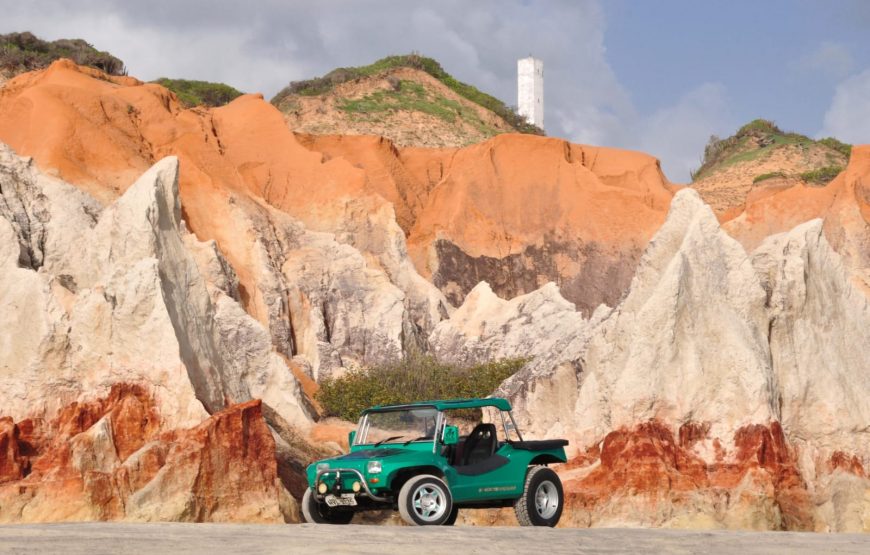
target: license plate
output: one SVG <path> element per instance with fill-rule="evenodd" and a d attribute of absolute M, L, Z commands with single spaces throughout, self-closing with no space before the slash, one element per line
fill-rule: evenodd
<path fill-rule="evenodd" d="M 342 506 L 356 506 L 357 502 L 354 494 L 343 494 L 339 497 L 330 494 L 325 496 L 325 501 L 327 505 L 331 507 Z"/>

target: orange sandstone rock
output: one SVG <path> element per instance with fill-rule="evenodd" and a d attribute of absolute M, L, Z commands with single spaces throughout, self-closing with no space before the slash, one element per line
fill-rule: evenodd
<path fill-rule="evenodd" d="M 49 421 L 12 423 L 10 418 L 2 418 L 0 469 L 4 470 L 0 487 L 0 522 L 23 522 L 77 520 L 154 520 L 280 522 L 296 516 L 293 504 L 278 478 L 274 440 L 262 416 L 260 400 L 239 404 L 215 414 L 194 429 L 159 431 L 159 412 L 141 386 L 116 383 L 108 397 L 91 402 L 70 404 Z"/>

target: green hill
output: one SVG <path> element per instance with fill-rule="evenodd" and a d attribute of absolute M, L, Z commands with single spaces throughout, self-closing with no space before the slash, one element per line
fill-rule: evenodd
<path fill-rule="evenodd" d="M 543 135 L 544 131 L 526 122 L 514 109 L 495 97 L 481 91 L 472 85 L 461 82 L 446 72 L 436 60 L 415 54 L 386 57 L 366 66 L 338 68 L 321 77 L 291 83 L 277 94 L 271 102 L 280 109 L 285 110 L 292 104 L 292 97 L 306 97 L 326 95 L 334 90 L 338 85 L 360 79 L 377 76 L 398 68 L 410 68 L 422 71 L 433 77 L 459 96 L 492 112 L 503 120 L 516 132 Z M 359 110 L 361 106 L 357 103 L 349 105 L 350 110 Z M 445 108 L 446 102 L 435 102 Z M 438 111 L 436 106 L 432 111 Z"/>
<path fill-rule="evenodd" d="M 851 151 L 851 145 L 843 143 L 835 138 L 827 138 L 816 140 L 795 132 L 784 132 L 771 120 L 757 119 L 741 127 L 733 136 L 723 139 L 712 136 L 705 149 L 700 168 L 691 173 L 693 182 L 697 182 L 736 165 L 762 161 L 774 153 L 785 149 L 796 150 L 807 154 L 818 153 L 823 155 L 808 168 L 796 175 L 807 181 L 818 183 L 829 181 L 840 172 L 848 161 Z M 788 168 L 781 168 L 754 177 L 755 182 L 774 177 L 786 177 L 789 173 Z"/>

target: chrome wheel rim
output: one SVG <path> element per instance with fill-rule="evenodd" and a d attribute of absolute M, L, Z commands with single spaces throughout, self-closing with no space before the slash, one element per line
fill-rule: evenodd
<path fill-rule="evenodd" d="M 412 498 L 412 506 L 417 517 L 421 520 L 427 522 L 435 522 L 445 514 L 447 506 L 447 501 L 445 492 L 439 487 L 433 484 L 425 484 L 416 489 Z"/>
<path fill-rule="evenodd" d="M 558 492 L 556 486 L 550 481 L 543 481 L 537 487 L 535 495 L 535 504 L 536 510 L 539 516 L 545 519 L 553 518 L 558 508 L 559 502 Z"/>

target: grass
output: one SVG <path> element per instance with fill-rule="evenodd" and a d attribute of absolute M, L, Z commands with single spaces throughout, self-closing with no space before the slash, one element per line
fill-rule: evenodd
<path fill-rule="evenodd" d="M 340 377 L 323 381 L 316 396 L 327 416 L 334 416 L 355 422 L 362 410 L 375 405 L 406 403 L 439 399 L 484 397 L 489 395 L 506 379 L 521 369 L 526 364 L 527 359 L 508 359 L 476 365 L 458 365 L 440 362 L 430 356 L 414 355 L 400 361 L 364 369 L 353 370 Z"/>
<path fill-rule="evenodd" d="M 778 171 L 766 173 L 756 176 L 753 180 L 753 184 L 755 184 L 767 180 L 775 178 L 785 178 L 786 176 L 784 172 Z"/>
<path fill-rule="evenodd" d="M 57 59 L 68 58 L 80 65 L 93 67 L 111 75 L 127 75 L 126 69 L 122 61 L 107 52 L 97 50 L 90 44 L 80 39 L 61 39 L 51 42 L 43 40 L 28 32 L 0 34 L 0 68 L 17 74 L 23 72 L 45 68 Z"/>
<path fill-rule="evenodd" d="M 799 174 L 802 179 L 811 184 L 824 185 L 828 183 L 843 171 L 843 166 L 827 166 Z"/>
<path fill-rule="evenodd" d="M 192 80 L 161 78 L 152 82 L 162 85 L 175 93 L 181 103 L 186 107 L 203 106 L 216 107 L 225 105 L 243 93 L 226 84 Z"/>
<path fill-rule="evenodd" d="M 458 120 L 466 121 L 483 133 L 489 136 L 496 134 L 497 130 L 485 124 L 480 118 L 475 110 L 465 107 L 461 103 L 442 96 L 428 93 L 426 89 L 422 84 L 408 80 L 401 80 L 393 89 L 377 91 L 358 99 L 346 99 L 338 102 L 336 107 L 348 113 L 357 115 L 369 121 L 381 121 L 380 114 L 398 111 L 410 111 L 419 112 L 431 115 L 449 123 L 454 123 Z"/>
<path fill-rule="evenodd" d="M 445 71 L 438 62 L 433 59 L 415 54 L 386 57 L 366 66 L 339 68 L 321 77 L 304 81 L 293 82 L 279 92 L 270 102 L 280 108 L 286 98 L 294 95 L 309 96 L 321 95 L 334 89 L 339 84 L 364 77 L 372 76 L 394 68 L 407 67 L 422 70 L 438 80 L 460 96 L 493 112 L 503 119 L 518 132 L 543 135 L 544 131 L 529 123 L 512 108 L 500 100 L 470 85 L 457 80 Z"/>

